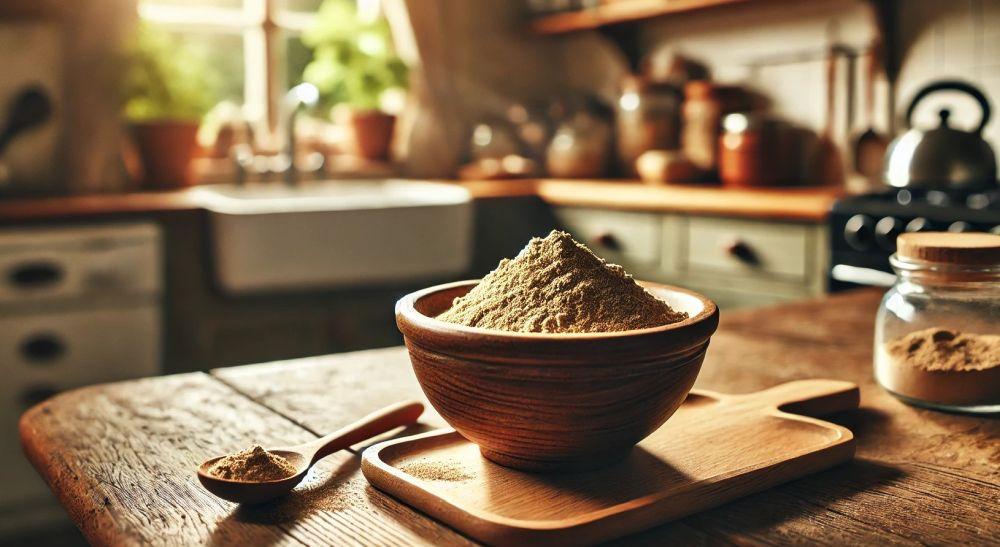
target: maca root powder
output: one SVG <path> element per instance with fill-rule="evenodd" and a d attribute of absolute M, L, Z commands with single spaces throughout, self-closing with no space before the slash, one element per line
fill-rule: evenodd
<path fill-rule="evenodd" d="M 928 328 L 907 334 L 883 344 L 876 362 L 876 373 L 879 383 L 896 394 L 922 401 L 944 405 L 984 405 L 1000 403 L 1000 335 L 964 333 L 942 328 Z"/>
<path fill-rule="evenodd" d="M 544 238 L 533 238 L 515 259 L 505 259 L 475 287 L 464 296 L 456 298 L 451 308 L 438 316 L 439 320 L 475 327 L 524 333 L 566 333 L 613 332 L 654 327 L 677 322 L 687 318 L 687 313 L 677 311 L 645 290 L 620 266 L 605 262 L 565 232 L 554 231 Z"/>
<path fill-rule="evenodd" d="M 245 450 L 225 456 L 216 462 L 209 470 L 210 474 L 222 479 L 249 482 L 258 482 L 278 480 L 290 477 L 297 473 L 295 466 L 285 458 L 264 449 L 257 444 Z"/>

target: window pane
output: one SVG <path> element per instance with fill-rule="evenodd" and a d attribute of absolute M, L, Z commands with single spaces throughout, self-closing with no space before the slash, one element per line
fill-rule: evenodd
<path fill-rule="evenodd" d="M 192 62 L 203 63 L 209 91 L 213 99 L 213 104 L 226 100 L 240 104 L 244 103 L 244 74 L 243 39 L 241 34 L 185 32 L 170 31 L 170 33 L 194 54 Z"/>
<path fill-rule="evenodd" d="M 323 0 L 278 0 L 277 5 L 278 9 L 285 11 L 308 12 L 315 12 L 323 2 Z"/>
<path fill-rule="evenodd" d="M 287 33 L 285 42 L 286 46 L 285 52 L 286 58 L 286 77 L 289 87 L 299 84 L 303 81 L 302 75 L 306 66 L 312 59 L 312 50 L 303 43 L 299 35 L 295 34 Z"/>

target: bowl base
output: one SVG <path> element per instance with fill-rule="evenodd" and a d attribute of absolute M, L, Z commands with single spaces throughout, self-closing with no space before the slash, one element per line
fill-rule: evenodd
<path fill-rule="evenodd" d="M 551 459 L 534 459 L 498 452 L 480 447 L 481 454 L 489 460 L 502 466 L 522 471 L 552 473 L 565 473 L 590 471 L 613 465 L 623 460 L 631 453 L 632 447 L 622 451 L 594 454 L 582 459 L 563 460 Z"/>

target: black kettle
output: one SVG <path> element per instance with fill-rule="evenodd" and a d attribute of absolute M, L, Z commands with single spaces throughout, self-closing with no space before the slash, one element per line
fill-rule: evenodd
<path fill-rule="evenodd" d="M 979 89 L 967 83 L 959 81 L 939 81 L 922 88 L 912 100 L 907 110 L 905 120 L 908 130 L 893 141 L 886 152 L 884 179 L 888 185 L 899 187 L 915 187 L 929 189 L 979 190 L 997 186 L 997 171 L 996 158 L 992 148 L 983 138 L 982 131 L 990 119 L 991 111 L 989 101 Z M 912 116 L 919 102 L 930 94 L 944 90 L 954 90 L 966 93 L 977 101 L 981 109 L 980 123 L 974 131 L 964 131 L 949 126 L 950 109 L 943 109 L 939 112 L 940 122 L 938 127 L 930 130 L 921 130 L 912 127 Z"/>

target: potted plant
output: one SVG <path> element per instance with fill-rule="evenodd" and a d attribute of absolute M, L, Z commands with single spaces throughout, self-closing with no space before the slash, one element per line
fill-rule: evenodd
<path fill-rule="evenodd" d="M 359 16 L 354 0 L 326 0 L 320 7 L 314 24 L 303 33 L 302 41 L 313 50 L 313 58 L 304 70 L 303 79 L 320 89 L 322 103 L 333 107 L 334 120 L 348 129 L 349 136 L 348 147 L 351 153 L 369 159 L 386 159 L 396 118 L 379 107 L 386 92 L 405 89 L 407 73 L 406 66 L 395 53 L 388 24 L 382 17 L 367 21 Z"/>
<path fill-rule="evenodd" d="M 207 62 L 201 52 L 182 43 L 164 32 L 143 23 L 139 28 L 128 51 L 125 75 L 125 98 L 124 113 L 131 127 L 135 144 L 143 166 L 143 185 L 155 187 L 173 187 L 193 184 L 191 164 L 197 148 L 197 134 L 201 118 L 213 104 L 213 87 Z"/>

